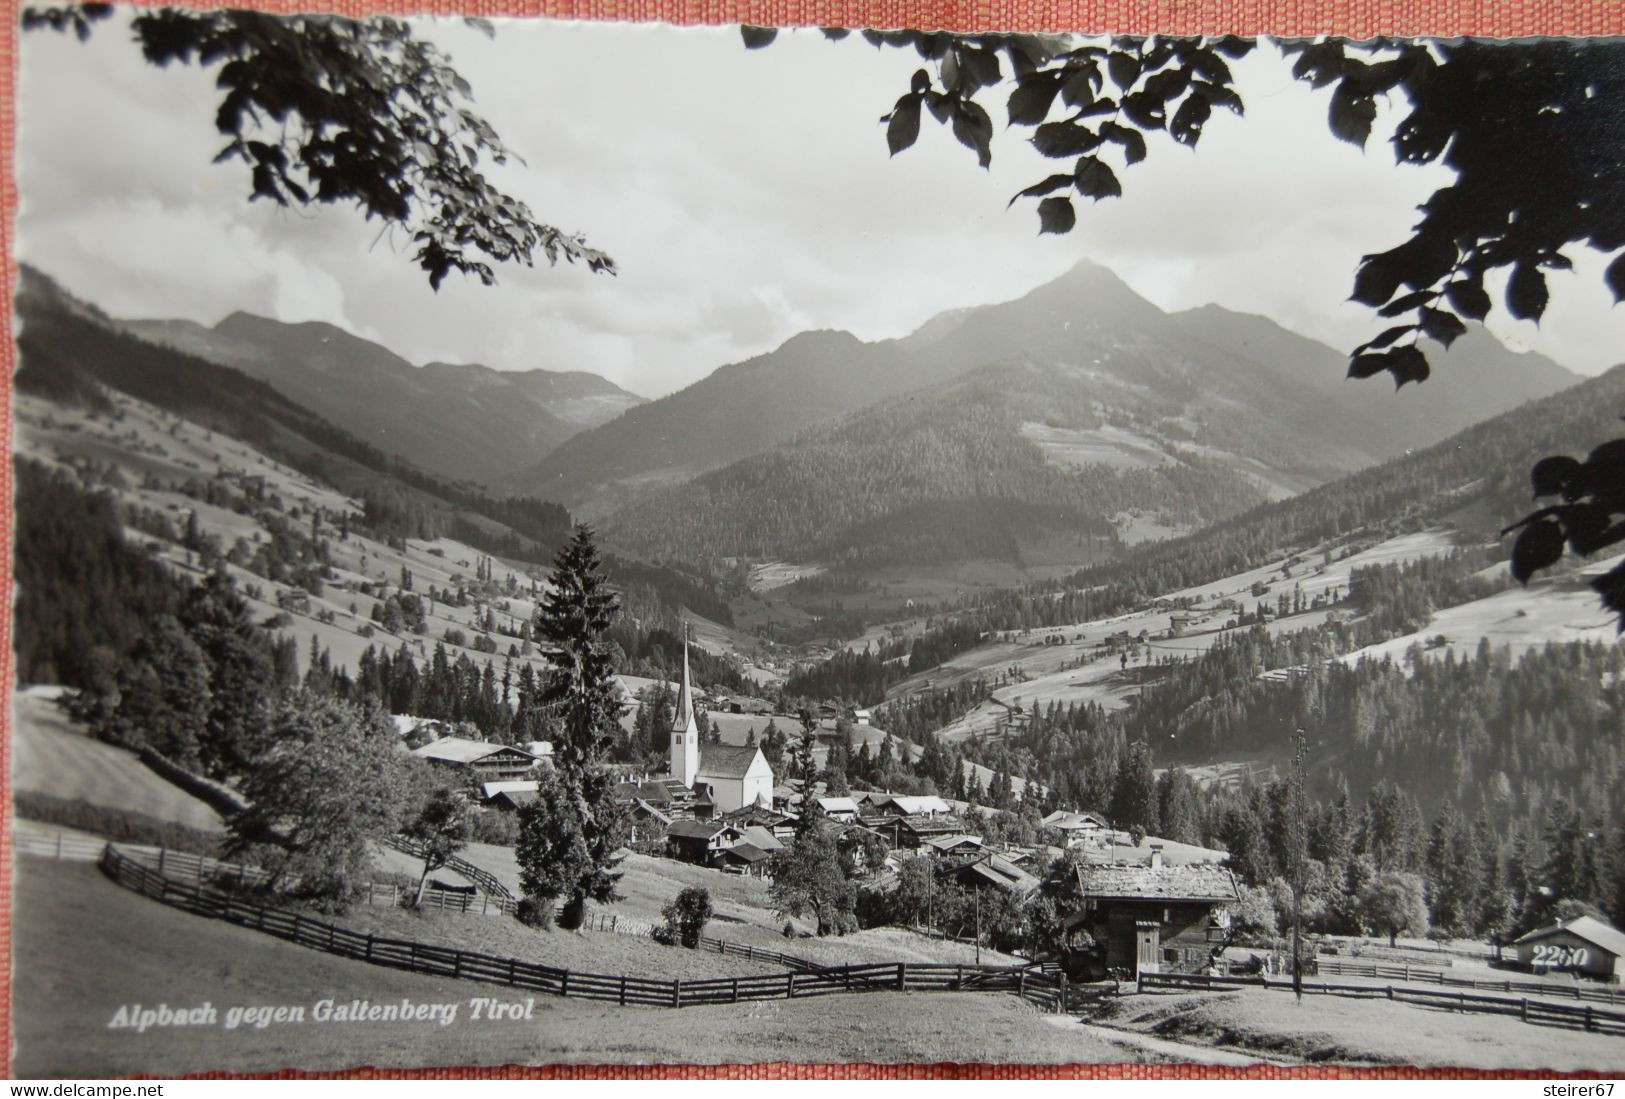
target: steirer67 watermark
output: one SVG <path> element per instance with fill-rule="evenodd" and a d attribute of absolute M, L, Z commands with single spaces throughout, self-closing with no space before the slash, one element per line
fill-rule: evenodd
<path fill-rule="evenodd" d="M 1610 1099 L 1614 1094 L 1615 1083 L 1611 1082 L 1590 1084 L 1556 1084 L 1546 1085 L 1543 1090 L 1543 1095 L 1555 1099 Z"/>

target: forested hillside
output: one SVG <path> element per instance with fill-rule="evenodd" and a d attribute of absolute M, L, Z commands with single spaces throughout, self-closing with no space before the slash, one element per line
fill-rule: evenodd
<path fill-rule="evenodd" d="M 125 327 L 145 339 L 235 369 L 268 385 L 366 442 L 441 477 L 490 485 L 503 474 L 526 465 L 580 431 L 603 423 L 642 401 L 598 376 L 580 371 L 497 371 L 481 365 L 434 363 L 418 367 L 381 345 L 325 323 L 290 324 L 237 312 L 211 328 L 183 321 L 126 321 Z"/>

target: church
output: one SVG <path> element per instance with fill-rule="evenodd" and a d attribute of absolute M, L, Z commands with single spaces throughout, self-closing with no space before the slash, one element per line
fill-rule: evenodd
<path fill-rule="evenodd" d="M 669 776 L 697 794 L 708 796 L 718 814 L 732 812 L 755 804 L 771 808 L 774 772 L 759 748 L 753 746 L 701 745 L 692 699 L 687 648 L 685 639 L 681 685 L 671 736 L 669 760 Z"/>

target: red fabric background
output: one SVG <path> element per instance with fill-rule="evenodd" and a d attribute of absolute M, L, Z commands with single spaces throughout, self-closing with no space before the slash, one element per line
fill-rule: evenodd
<path fill-rule="evenodd" d="M 550 0 L 235 0 L 229 5 L 278 12 L 329 11 L 350 16 L 432 14 L 792 26 L 907 27 L 961 31 L 1055 31 L 1259 35 L 1466 35 L 1503 37 L 1625 34 L 1625 6 L 1614 0 L 1518 0 L 1509 3 L 1465 0 L 1080 0 Z M 270 1078 L 585 1079 L 945 1079 L 970 1077 L 1000 1079 L 1551 1079 L 1553 1072 L 1342 1068 L 1334 1066 L 1228 1068 L 1200 1066 L 927 1064 L 915 1065 L 761 1063 L 717 1066 L 547 1066 L 416 1070 L 364 1069 L 343 1073 L 281 1072 Z M 0 0 L 0 72 L 5 88 L 0 104 L 0 246 L 4 255 L 4 308 L 0 310 L 0 432 L 8 459 L 0 464 L 0 608 L 11 606 L 11 378 L 16 360 L 11 302 L 18 270 L 13 250 L 18 195 L 14 170 L 19 0 Z M 11 945 L 10 738 L 12 655 L 10 615 L 0 614 L 0 719 L 6 734 L 0 743 L 0 953 L 8 962 L 0 974 L 0 1011 L 6 1034 L 0 1072 L 11 1077 L 10 972 Z M 191 3 L 191 7 L 221 7 L 220 3 Z"/>

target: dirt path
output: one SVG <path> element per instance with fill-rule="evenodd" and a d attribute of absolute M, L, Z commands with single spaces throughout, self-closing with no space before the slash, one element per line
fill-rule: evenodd
<path fill-rule="evenodd" d="M 1045 1016 L 1045 1022 L 1059 1029 L 1077 1032 L 1153 1055 L 1169 1061 L 1241 1067 L 1259 1064 L 1288 1065 L 1294 1063 L 1209 1046 L 1178 1042 L 1157 1038 L 1131 1031 L 1084 1022 L 1072 1016 Z"/>

